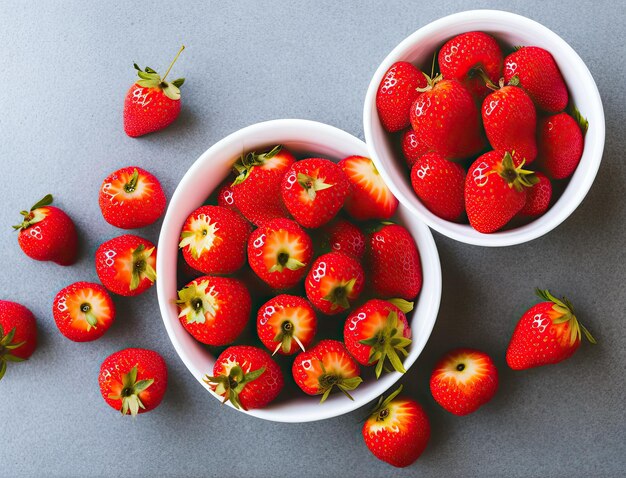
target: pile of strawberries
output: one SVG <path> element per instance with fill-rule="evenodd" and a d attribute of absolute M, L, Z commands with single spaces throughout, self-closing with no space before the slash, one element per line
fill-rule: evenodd
<path fill-rule="evenodd" d="M 570 102 L 566 84 L 552 55 L 542 48 L 532 46 L 518 47 L 504 58 L 500 44 L 491 36 L 482 32 L 468 32 L 457 36 L 445 43 L 433 59 L 433 70 L 430 77 L 408 62 L 396 62 L 385 74 L 377 90 L 376 103 L 381 123 L 388 132 L 402 135 L 397 138 L 410 173 L 413 189 L 422 202 L 433 214 L 448 221 L 463 222 L 467 219 L 472 227 L 482 233 L 492 233 L 506 226 L 514 227 L 545 213 L 553 201 L 553 181 L 569 178 L 575 171 L 582 155 L 587 122 Z M 435 58 L 438 62 L 440 74 L 434 76 Z"/>

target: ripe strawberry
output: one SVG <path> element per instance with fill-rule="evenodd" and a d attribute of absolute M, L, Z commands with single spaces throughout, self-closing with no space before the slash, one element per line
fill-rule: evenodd
<path fill-rule="evenodd" d="M 538 139 L 541 162 L 548 174 L 555 179 L 564 179 L 572 175 L 578 166 L 583 152 L 584 144 L 583 132 L 574 118 L 564 112 L 542 119 L 538 124 Z"/>
<path fill-rule="evenodd" d="M 415 241 L 407 229 L 397 224 L 386 224 L 378 231 L 370 235 L 367 261 L 369 268 L 369 275 L 375 294 L 382 298 L 393 298 L 398 297 L 408 300 L 413 300 L 420 292 L 422 285 L 422 272 L 419 254 Z"/>
<path fill-rule="evenodd" d="M 0 300 L 0 381 L 5 374 L 8 361 L 13 363 L 23 361 L 29 358 L 33 353 L 37 345 L 37 330 L 36 321 L 31 311 L 22 305 L 14 302 Z"/>
<path fill-rule="evenodd" d="M 366 421 L 363 426 L 362 433 L 366 446 L 377 458 L 396 467 L 407 467 L 416 461 L 421 455 L 426 447 L 430 437 L 430 425 L 428 417 L 422 407 L 415 401 L 407 397 L 395 398 L 402 392 L 402 385 L 396 391 L 392 393 L 385 399 L 381 396 L 376 406 Z"/>
<path fill-rule="evenodd" d="M 358 364 L 353 360 L 342 342 L 334 340 L 322 340 L 314 347 L 297 355 L 293 363 L 292 372 L 294 379 L 299 387 L 306 393 L 310 395 L 322 395 L 321 402 L 325 401 L 333 390 L 335 386 L 349 398 L 353 400 L 349 392 L 357 388 L 362 381 Z"/>
<path fill-rule="evenodd" d="M 131 166 L 113 172 L 104 180 L 99 193 L 99 203 L 104 219 L 113 226 L 125 229 L 131 229 L 144 227 L 153 223 L 163 214 L 166 204 L 166 197 L 157 178 L 147 171 L 140 168 Z"/>
<path fill-rule="evenodd" d="M 344 219 L 338 219 L 323 228 L 324 241 L 328 243 L 328 246 L 332 251 L 341 252 L 358 260 L 362 258 L 365 252 L 366 246 L 366 237 L 359 227 Z"/>
<path fill-rule="evenodd" d="M 235 408 L 247 410 L 262 408 L 266 406 L 278 396 L 284 385 L 284 380 L 281 369 L 266 351 L 256 347 L 243 345 L 229 347 L 222 352 L 215 363 L 212 376 L 205 376 L 204 381 L 209 384 L 216 394 L 223 397 L 225 402 L 229 400 Z"/>
<path fill-rule="evenodd" d="M 126 95 L 123 114 L 124 122 L 124 130 L 129 137 L 137 137 L 163 129 L 173 122 L 179 115 L 181 107 L 181 99 L 180 88 L 184 82 L 184 78 L 177 79 L 172 82 L 165 82 L 166 78 L 181 52 L 185 49 L 183 45 L 162 78 L 156 71 L 147 66 L 143 71 L 135 62 L 134 66 L 140 79 L 133 84 Z"/>
<path fill-rule="evenodd" d="M 69 216 L 60 209 L 50 205 L 53 200 L 52 195 L 48 194 L 38 202 L 28 211 L 24 211 L 20 213 L 24 218 L 22 223 L 12 227 L 18 232 L 18 242 L 22 250 L 28 257 L 40 261 L 51 261 L 64 266 L 71 265 L 76 261 L 78 240 L 75 225 Z"/>
<path fill-rule="evenodd" d="M 581 342 L 581 330 L 592 345 L 597 342 L 585 327 L 579 323 L 575 315 L 573 306 L 567 298 L 557 299 L 547 290 L 536 289 L 537 295 L 544 300 L 527 310 L 520 319 L 515 329 L 506 353 L 507 364 L 514 370 L 521 370 L 539 366 L 558 363 L 572 356 L 579 347 Z"/>
<path fill-rule="evenodd" d="M 306 295 L 310 302 L 322 312 L 331 315 L 338 314 L 348 309 L 359 296 L 363 288 L 365 277 L 361 265 L 353 258 L 340 252 L 331 252 L 319 256 L 310 269 L 305 282 Z"/>
<path fill-rule="evenodd" d="M 230 180 L 221 186 L 218 190 L 217 195 L 217 202 L 218 206 L 227 208 L 235 211 L 239 211 L 235 205 L 233 188 Z"/>
<path fill-rule="evenodd" d="M 434 214 L 441 218 L 451 221 L 457 220 L 464 210 L 465 170 L 459 165 L 446 159 L 438 153 L 426 153 L 415 162 L 411 171 L 411 181 L 414 191 L 427 208 Z"/>
<path fill-rule="evenodd" d="M 156 351 L 138 348 L 128 348 L 119 351 L 106 358 L 102 364 L 98 379 L 102 396 L 109 406 L 120 411 L 123 416 L 130 413 L 133 417 L 138 414 L 147 412 L 155 408 L 161 403 L 167 387 L 167 368 L 164 360 Z"/>
<path fill-rule="evenodd" d="M 202 206 L 190 214 L 182 228 L 179 246 L 182 250 L 184 258 L 191 267 L 206 274 L 226 274 L 235 272 L 245 264 L 247 243 L 250 231 L 247 223 L 239 214 L 229 209 L 219 206 Z"/>
<path fill-rule="evenodd" d="M 210 345 L 219 346 L 230 344 L 241 334 L 249 319 L 251 308 L 251 298 L 248 290 L 244 283 L 237 279 L 221 277 L 203 276 L 192 281 L 179 291 L 177 302 L 180 322 L 189 333 L 200 342 Z"/>
<path fill-rule="evenodd" d="M 112 239 L 101 244 L 97 250 L 95 256 L 96 271 L 102 284 L 110 291 L 123 296 L 134 296 L 142 293 L 151 287 L 156 279 L 156 247 L 149 241 L 138 236 L 126 234 Z"/>
<path fill-rule="evenodd" d="M 556 113 L 565 109 L 569 100 L 566 84 L 554 59 L 548 51 L 538 47 L 528 46 L 530 47 L 522 47 L 505 58 L 504 63 L 504 79 L 508 82 L 516 75 L 519 79 L 519 83 L 527 92 L 538 107 L 548 112 Z"/>
<path fill-rule="evenodd" d="M 313 256 L 313 247 L 310 237 L 296 222 L 283 218 L 277 218 L 266 222 L 252 233 L 248 242 L 248 260 L 251 268 L 262 280 L 275 289 L 286 289 L 294 286 L 303 279 Z"/>
<path fill-rule="evenodd" d="M 477 158 L 470 168 L 466 177 L 465 190 L 465 204 L 470 224 L 473 228 L 482 233 L 490 233 L 499 230 L 511 220 L 524 206 L 527 200 L 527 189 L 538 182 L 537 176 L 530 171 L 522 169 L 522 165 L 516 167 L 510 154 L 499 151 L 491 151 Z"/>
<path fill-rule="evenodd" d="M 96 283 L 82 282 L 76 282 L 61 290 L 56 296 L 53 303 L 53 315 L 57 326 L 62 334 L 70 340 L 78 342 L 92 341 L 98 339 L 108 330 L 115 320 L 115 305 L 104 287 Z"/>
<path fill-rule="evenodd" d="M 461 348 L 448 352 L 435 366 L 430 379 L 430 388 L 434 399 L 446 410 L 455 415 L 462 416 L 473 412 L 492 399 L 498 389 L 498 375 L 496 367 L 490 357 L 483 352 L 472 349 Z"/>
<path fill-rule="evenodd" d="M 402 136 L 401 143 L 402 151 L 407 164 L 411 169 L 415 162 L 423 155 L 428 152 L 429 148 L 415 132 L 413 129 L 407 129 Z"/>
<path fill-rule="evenodd" d="M 425 87 L 426 83 L 424 75 L 420 70 L 410 63 L 401 61 L 393 64 L 387 71 L 383 77 L 376 94 L 376 105 L 379 118 L 384 128 L 389 132 L 394 132 L 399 131 L 405 128 L 409 125 L 409 111 L 413 103 L 420 93 L 417 89 Z"/>
<path fill-rule="evenodd" d="M 535 173 L 539 182 L 527 190 L 527 199 L 526 203 L 519 213 L 519 215 L 536 217 L 545 213 L 549 207 L 552 194 L 552 186 L 550 180 L 543 174 L 539 172 Z"/>
<path fill-rule="evenodd" d="M 339 161 L 339 165 L 348 178 L 352 185 L 351 190 L 345 201 L 344 208 L 349 215 L 358 220 L 379 219 L 388 219 L 395 214 L 398 206 L 398 201 L 388 188 L 371 159 L 359 156 L 351 156 Z"/>
<path fill-rule="evenodd" d="M 297 296 L 283 294 L 275 297 L 266 302 L 258 311 L 257 318 L 257 332 L 260 339 L 263 343 L 273 354 L 292 355 L 300 349 L 304 351 L 312 343 L 317 327 L 317 320 L 315 312 L 307 300 Z"/>

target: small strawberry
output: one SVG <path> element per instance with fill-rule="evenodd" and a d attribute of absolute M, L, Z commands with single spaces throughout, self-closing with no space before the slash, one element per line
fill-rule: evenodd
<path fill-rule="evenodd" d="M 363 288 L 365 277 L 361 265 L 353 258 L 340 252 L 332 252 L 319 256 L 313 264 L 307 276 L 305 283 L 306 294 L 309 301 L 323 313 L 331 315 L 340 313 L 348 309 L 359 296 Z"/>
<path fill-rule="evenodd" d="M 104 287 L 96 283 L 82 282 L 77 282 L 62 289 L 55 297 L 52 309 L 55 322 L 61 333 L 70 340 L 77 342 L 93 341 L 99 338 L 108 330 L 115 320 L 115 305 Z"/>
<path fill-rule="evenodd" d="M 215 363 L 212 376 L 206 375 L 204 381 L 209 384 L 215 393 L 224 398 L 224 402 L 229 401 L 236 408 L 246 410 L 256 409 L 265 407 L 278 396 L 284 385 L 284 379 L 281 369 L 266 351 L 256 347 L 245 345 L 231 346 L 222 352 Z"/>
<path fill-rule="evenodd" d="M 538 179 L 537 183 L 527 190 L 527 198 L 526 203 L 519 213 L 518 215 L 536 217 L 542 215 L 548 210 L 552 194 L 552 186 L 550 180 L 543 174 L 539 172 L 534 173 Z"/>
<path fill-rule="evenodd" d="M 137 137 L 163 129 L 169 125 L 178 117 L 181 107 L 181 97 L 180 88 L 184 82 L 184 78 L 177 79 L 172 82 L 165 81 L 172 67 L 185 47 L 182 46 L 162 78 L 156 71 L 147 66 L 143 71 L 135 62 L 134 66 L 140 79 L 135 82 L 128 91 L 124 103 L 124 130 L 129 137 Z"/>
<path fill-rule="evenodd" d="M 351 190 L 345 201 L 344 208 L 348 214 L 357 220 L 380 219 L 388 219 L 395 214 L 398 206 L 398 201 L 384 182 L 371 159 L 359 156 L 349 156 L 338 163 L 352 184 Z"/>
<path fill-rule="evenodd" d="M 296 222 L 283 218 L 277 218 L 266 222 L 252 233 L 248 242 L 248 260 L 251 268 L 262 280 L 275 289 L 286 289 L 294 286 L 303 279 L 313 256 L 313 245 L 309 236 Z"/>
<path fill-rule="evenodd" d="M 266 302 L 258 311 L 257 318 L 257 332 L 260 339 L 263 343 L 273 354 L 290 355 L 294 354 L 299 350 L 305 351 L 313 341 L 317 327 L 317 320 L 315 312 L 307 300 L 297 296 L 283 294 L 275 297 Z"/>
<path fill-rule="evenodd" d="M 573 306 L 567 298 L 557 299 L 547 290 L 536 289 L 536 293 L 543 301 L 528 309 L 521 317 L 515 329 L 506 353 L 507 364 L 514 370 L 521 370 L 546 365 L 559 363 L 573 355 L 579 347 L 581 342 L 581 330 L 592 345 L 597 342 L 587 329 L 579 323 L 575 315 Z"/>
<path fill-rule="evenodd" d="M 4 377 L 7 367 L 8 362 L 14 363 L 23 361 L 29 358 L 33 353 L 37 345 L 37 330 L 36 321 L 31 311 L 22 305 L 14 302 L 0 300 L 0 380 Z"/>
<path fill-rule="evenodd" d="M 473 412 L 492 399 L 498 389 L 498 375 L 497 370 L 491 358 L 483 352 L 476 350 L 463 348 L 448 352 L 435 366 L 430 379 L 430 388 L 434 399 L 446 410 L 455 415 L 462 416 Z"/>
<path fill-rule="evenodd" d="M 20 211 L 24 222 L 12 227 L 18 232 L 18 243 L 23 251 L 28 257 L 40 261 L 51 261 L 64 266 L 72 265 L 76 260 L 77 255 L 78 239 L 75 226 L 71 219 L 65 212 L 58 208 L 50 205 L 54 199 L 49 193 L 28 211 Z"/>
<path fill-rule="evenodd" d="M 423 408 L 415 401 L 407 397 L 398 397 L 402 390 L 402 385 L 396 391 L 392 393 L 385 399 L 381 396 L 376 406 L 367 419 L 363 426 L 362 433 L 366 446 L 377 458 L 396 467 L 407 467 L 416 461 L 421 455 L 426 447 L 430 437 L 430 422 Z"/>
<path fill-rule="evenodd" d="M 294 360 L 292 368 L 292 373 L 297 385 L 306 393 L 310 395 L 322 395 L 321 402 L 325 401 L 333 390 L 335 386 L 349 398 L 353 400 L 349 392 L 357 388 L 361 383 L 360 370 L 358 365 L 349 354 L 343 343 L 329 339 L 320 341 L 317 345 L 305 352 L 301 352 Z"/>
<path fill-rule="evenodd" d="M 125 229 L 132 229 L 144 227 L 153 223 L 163 214 L 166 204 L 166 197 L 157 178 L 147 171 L 140 168 L 132 166 L 120 169 L 112 173 L 104 180 L 99 193 L 99 203 L 104 219 L 113 226 Z"/>
<path fill-rule="evenodd" d="M 538 139 L 541 162 L 548 174 L 555 179 L 565 179 L 572 175 L 576 169 L 582 156 L 584 145 L 583 131 L 575 119 L 564 112 L 542 119 L 538 124 Z"/>
<path fill-rule="evenodd" d="M 119 411 L 124 415 L 130 414 L 134 417 L 138 414 L 147 412 L 155 408 L 161 403 L 167 388 L 167 369 L 164 359 L 156 352 L 151 350 L 136 348 L 129 348 L 118 351 L 106 358 L 102 364 L 98 378 L 102 396 L 109 406 Z"/>
<path fill-rule="evenodd" d="M 407 164 L 411 168 L 420 157 L 429 151 L 429 148 L 415 132 L 413 129 L 409 129 L 403 133 L 401 143 L 402 151 Z"/>
<path fill-rule="evenodd" d="M 155 273 L 157 251 L 155 246 L 149 241 L 138 236 L 126 234 L 107 241 L 100 245 L 95 254 L 96 271 L 102 284 L 110 291 L 123 296 L 134 296 L 142 293 L 151 287 L 156 279 L 156 271 Z"/>
<path fill-rule="evenodd" d="M 231 181 L 227 181 L 218 189 L 217 196 L 217 202 L 218 206 L 227 208 L 235 211 L 239 211 L 235 205 L 234 199 L 234 195 L 232 186 Z"/>
<path fill-rule="evenodd" d="M 338 219 L 324 227 L 323 231 L 324 241 L 328 244 L 328 248 L 333 251 L 340 252 L 353 257 L 358 260 L 362 258 L 365 252 L 366 246 L 366 237 L 359 227 L 344 219 Z"/>
<path fill-rule="evenodd" d="M 237 213 L 229 209 L 219 206 L 202 206 L 190 214 L 182 228 L 179 246 L 182 250 L 185 261 L 193 268 L 207 274 L 226 274 L 235 272 L 245 264 L 247 243 L 250 232 L 247 222 Z"/>

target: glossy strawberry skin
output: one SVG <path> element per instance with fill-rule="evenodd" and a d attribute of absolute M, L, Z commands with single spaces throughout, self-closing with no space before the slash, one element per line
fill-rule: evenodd
<path fill-rule="evenodd" d="M 538 127 L 538 139 L 541 164 L 550 176 L 555 179 L 564 179 L 570 177 L 575 171 L 581 159 L 584 147 L 584 138 L 581 129 L 575 119 L 566 113 L 560 113 L 540 120 Z"/>
<path fill-rule="evenodd" d="M 527 199 L 526 203 L 519 213 L 518 215 L 536 217 L 542 215 L 548 210 L 552 195 L 552 186 L 550 181 L 543 173 L 537 172 L 536 175 L 540 181 L 527 191 Z"/>
<path fill-rule="evenodd" d="M 412 168 L 415 163 L 420 157 L 428 152 L 429 148 L 415 132 L 412 128 L 403 133 L 401 141 L 402 153 L 409 168 Z"/>
<path fill-rule="evenodd" d="M 18 303 L 4 300 L 0 300 L 0 321 L 5 337 L 15 328 L 15 333 L 11 344 L 18 344 L 24 342 L 21 346 L 10 351 L 10 354 L 23 359 L 28 359 L 33 353 L 37 346 L 37 326 L 35 317 L 29 309 Z"/>
<path fill-rule="evenodd" d="M 179 116 L 181 108 L 181 99 L 173 100 L 167 97 L 160 88 L 148 88 L 133 84 L 127 93 L 124 103 L 124 110 L 123 114 L 124 122 L 124 129 L 127 135 L 131 137 L 137 137 L 163 129 L 169 125 Z"/>
<path fill-rule="evenodd" d="M 340 252 L 353 257 L 358 260 L 364 256 L 366 248 L 366 237 L 359 227 L 349 221 L 342 219 L 338 219 L 325 226 L 323 232 L 329 248 L 333 251 Z"/>
<path fill-rule="evenodd" d="M 235 206 L 234 195 L 232 184 L 232 180 L 229 180 L 218 189 L 217 196 L 217 202 L 218 206 L 230 209 L 236 211 L 238 211 L 237 207 Z"/>
<path fill-rule="evenodd" d="M 379 118 L 386 131 L 391 132 L 399 131 L 407 127 L 410 123 L 409 112 L 411 106 L 420 93 L 416 89 L 426 87 L 426 81 L 422 72 L 410 63 L 406 62 L 395 62 L 387 71 L 383 77 L 376 94 L 376 105 Z"/>
<path fill-rule="evenodd" d="M 288 321 L 292 335 L 298 338 L 304 349 L 308 349 L 314 339 L 317 329 L 317 317 L 310 303 L 304 298 L 292 295 L 282 294 L 271 299 L 259 308 L 257 315 L 257 332 L 260 339 L 270 352 L 285 355 L 292 355 L 301 350 L 297 341 L 291 340 L 290 348 L 286 351 L 280 346 L 281 341 L 274 340 L 283 329 L 284 324 Z"/>

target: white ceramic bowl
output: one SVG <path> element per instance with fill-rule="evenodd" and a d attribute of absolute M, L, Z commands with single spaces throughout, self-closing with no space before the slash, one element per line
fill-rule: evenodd
<path fill-rule="evenodd" d="M 158 244 L 157 265 L 157 290 L 161 313 L 168 334 L 177 352 L 193 376 L 212 394 L 217 397 L 201 379 L 208 373 L 212 373 L 215 358 L 185 330 L 179 321 L 175 301 L 177 297 L 177 265 L 179 234 L 188 215 L 202 204 L 227 175 L 233 163 L 243 151 L 256 150 L 281 143 L 293 152 L 321 155 L 337 161 L 350 155 L 369 155 L 365 143 L 350 134 L 329 125 L 304 120 L 286 119 L 259 123 L 242 129 L 221 140 L 206 151 L 191 167 L 182 179 L 173 195 L 163 222 Z M 404 363 L 407 369 L 414 363 L 428 340 L 438 312 L 441 293 L 441 271 L 437 249 L 429 229 L 405 208 L 401 206 L 397 214 L 416 240 L 420 253 L 423 271 L 423 287 L 411 316 L 413 339 L 409 354 Z M 243 412 L 264 419 L 283 422 L 304 422 L 324 419 L 344 414 L 364 405 L 381 395 L 402 376 L 399 372 L 384 374 L 379 380 L 363 383 L 353 394 L 354 402 L 341 395 L 334 394 L 323 404 L 319 405 L 319 397 L 310 397 L 300 394 L 289 401 L 272 404 L 268 408 Z"/>
<path fill-rule="evenodd" d="M 370 155 L 393 193 L 408 210 L 435 230 L 453 239 L 470 244 L 486 246 L 506 246 L 526 242 L 546 234 L 566 219 L 580 204 L 590 189 L 600 164 L 604 147 L 605 127 L 603 107 L 597 87 L 587 67 L 575 51 L 559 36 L 544 26 L 528 18 L 507 12 L 491 10 L 474 10 L 451 15 L 428 24 L 405 39 L 384 59 L 373 76 L 367 92 L 364 107 L 364 132 Z M 554 57 L 569 89 L 570 98 L 589 122 L 589 128 L 585 137 L 585 147 L 580 163 L 564 192 L 546 214 L 526 225 L 514 229 L 488 234 L 479 233 L 467 224 L 459 224 L 444 220 L 431 213 L 421 202 L 413 191 L 403 158 L 396 157 L 391 143 L 392 138 L 382 127 L 376 109 L 376 93 L 381 79 L 390 66 L 397 61 L 407 61 L 417 65 L 431 64 L 433 52 L 454 36 L 467 31 L 483 31 L 491 34 L 504 44 L 538 46 L 548 50 Z"/>

